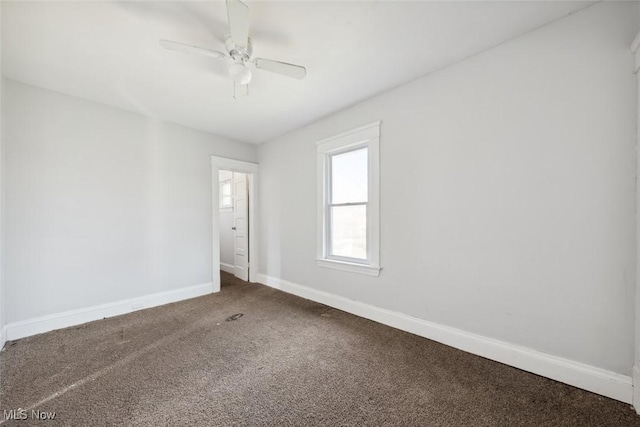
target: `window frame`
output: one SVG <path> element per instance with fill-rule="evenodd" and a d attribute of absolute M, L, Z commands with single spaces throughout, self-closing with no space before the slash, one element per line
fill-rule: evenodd
<path fill-rule="evenodd" d="M 378 276 L 381 269 L 380 264 L 380 234 L 379 175 L 379 156 L 380 122 L 378 121 L 337 135 L 317 142 L 318 208 L 317 262 L 319 266 L 370 275 Z M 367 259 L 363 259 L 338 256 L 330 254 L 331 214 L 331 157 L 367 147 L 368 153 L 368 199 L 366 203 L 356 203 L 366 205 L 367 219 Z"/>
<path fill-rule="evenodd" d="M 357 202 L 333 203 L 333 157 L 364 149 L 368 149 L 368 144 L 364 144 L 353 146 L 340 150 L 326 154 L 326 169 L 325 174 L 326 178 L 325 223 L 325 235 L 326 249 L 325 258 L 328 260 L 366 265 L 370 264 L 371 257 L 370 250 L 369 234 L 368 229 L 366 235 L 366 259 L 335 255 L 331 253 L 332 245 L 332 229 L 333 221 L 332 208 L 344 206 L 360 206 L 364 205 L 367 213 L 367 225 L 369 222 L 368 214 L 369 210 L 369 198 L 367 193 L 367 202 Z M 369 158 L 369 154 L 367 152 L 367 162 Z M 369 176 L 366 183 L 369 184 Z M 370 170 L 368 165 L 367 170 Z"/>
<path fill-rule="evenodd" d="M 233 178 L 219 181 L 219 207 L 221 211 L 229 211 L 233 210 Z M 230 194 L 229 193 L 230 201 L 230 205 L 224 205 L 223 202 L 224 198 L 223 189 L 224 185 L 228 183 L 229 184 Z"/>

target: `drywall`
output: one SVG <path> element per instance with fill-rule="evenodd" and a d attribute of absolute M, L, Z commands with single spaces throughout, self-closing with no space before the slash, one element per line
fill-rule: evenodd
<path fill-rule="evenodd" d="M 228 268 L 234 265 L 234 234 L 232 229 L 233 225 L 233 207 L 229 208 L 220 208 L 220 262 L 227 265 L 227 267 L 223 266 L 220 268 Z M 219 171 L 220 181 L 229 180 L 233 181 L 233 172 L 227 171 Z M 232 189 L 233 191 L 233 185 L 231 185 Z"/>
<path fill-rule="evenodd" d="M 514 40 L 259 146 L 260 184 L 261 274 L 493 339 L 629 376 L 634 355 L 636 114 L 633 57 L 628 47 L 639 27 L 634 3 L 601 3 Z M 377 278 L 323 268 L 316 265 L 316 141 L 381 119 L 381 275 Z"/>
<path fill-rule="evenodd" d="M 0 75 L 0 350 L 2 349 L 5 343 L 6 337 L 4 325 L 5 325 L 4 316 L 5 311 L 4 308 L 5 303 L 4 292 L 4 282 L 3 278 L 4 268 L 3 236 L 4 232 L 4 220 L 3 209 L 4 205 L 3 176 L 4 172 L 2 150 L 3 142 L 2 133 L 2 88 L 4 79 Z M 0 1 L 0 18 L 2 14 L 2 4 Z M 0 56 L 0 69 L 2 68 L 1 55 Z M 1 45 L 1 34 L 0 36 L 0 47 Z"/>
<path fill-rule="evenodd" d="M 633 371 L 633 404 L 637 412 L 640 414 L 640 267 L 640 251 L 638 248 L 640 241 L 640 177 L 637 176 L 636 181 L 636 281 L 635 312 L 636 316 L 635 323 L 635 353 Z M 640 30 L 636 35 L 631 46 L 631 50 L 635 56 L 635 70 L 637 81 L 637 104 L 636 147 L 637 169 L 640 172 L 640 151 L 638 148 L 640 145 L 640 76 L 637 71 L 640 71 Z M 640 2 L 637 8 L 637 13 L 640 20 Z"/>
<path fill-rule="evenodd" d="M 212 216 L 210 155 L 256 161 L 255 147 L 91 102 L 7 80 L 3 90 L 4 109 L 5 267 L 6 321 L 10 323 L 198 285 L 212 281 Z"/>

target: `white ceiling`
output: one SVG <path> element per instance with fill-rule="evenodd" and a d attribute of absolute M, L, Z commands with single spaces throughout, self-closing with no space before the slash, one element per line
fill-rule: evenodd
<path fill-rule="evenodd" d="M 336 111 L 534 29 L 586 6 L 588 2 L 378 2 L 368 1 L 346 2 L 310 1 L 305 2 L 251 1 L 251 35 L 255 56 L 296 63 L 307 67 L 307 77 L 301 81 L 262 71 L 255 71 L 249 97 L 236 100 L 232 97 L 234 85 L 226 73 L 227 63 L 220 60 L 183 54 L 162 49 L 157 39 L 168 39 L 224 51 L 223 38 L 228 31 L 225 2 L 12 2 L 2 1 L 2 74 L 11 79 L 110 105 L 245 142 L 260 143 L 304 125 Z"/>

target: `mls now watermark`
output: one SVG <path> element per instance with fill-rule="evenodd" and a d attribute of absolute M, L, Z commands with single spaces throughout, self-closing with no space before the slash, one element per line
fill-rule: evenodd
<path fill-rule="evenodd" d="M 17 408 L 19 409 L 7 410 L 3 411 L 4 420 L 16 420 L 20 421 L 27 420 L 54 420 L 56 416 L 56 412 L 49 412 L 37 410 L 31 410 L 30 413 L 27 409 Z"/>

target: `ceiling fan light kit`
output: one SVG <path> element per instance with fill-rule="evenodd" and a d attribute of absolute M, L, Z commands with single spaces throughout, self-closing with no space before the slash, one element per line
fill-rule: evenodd
<path fill-rule="evenodd" d="M 242 64 L 238 63 L 234 63 L 229 67 L 228 72 L 229 76 L 234 80 L 234 83 L 241 85 L 247 85 L 250 83 L 252 75 L 251 71 L 247 67 Z"/>
<path fill-rule="evenodd" d="M 166 40 L 160 40 L 160 45 L 167 49 L 192 54 L 233 61 L 227 70 L 234 83 L 234 98 L 248 95 L 248 86 L 252 78 L 252 72 L 247 65 L 252 64 L 255 68 L 302 80 L 306 75 L 305 67 L 273 60 L 258 58 L 252 59 L 253 47 L 249 34 L 249 7 L 239 0 L 226 0 L 230 33 L 224 38 L 226 53 L 182 43 Z"/>

